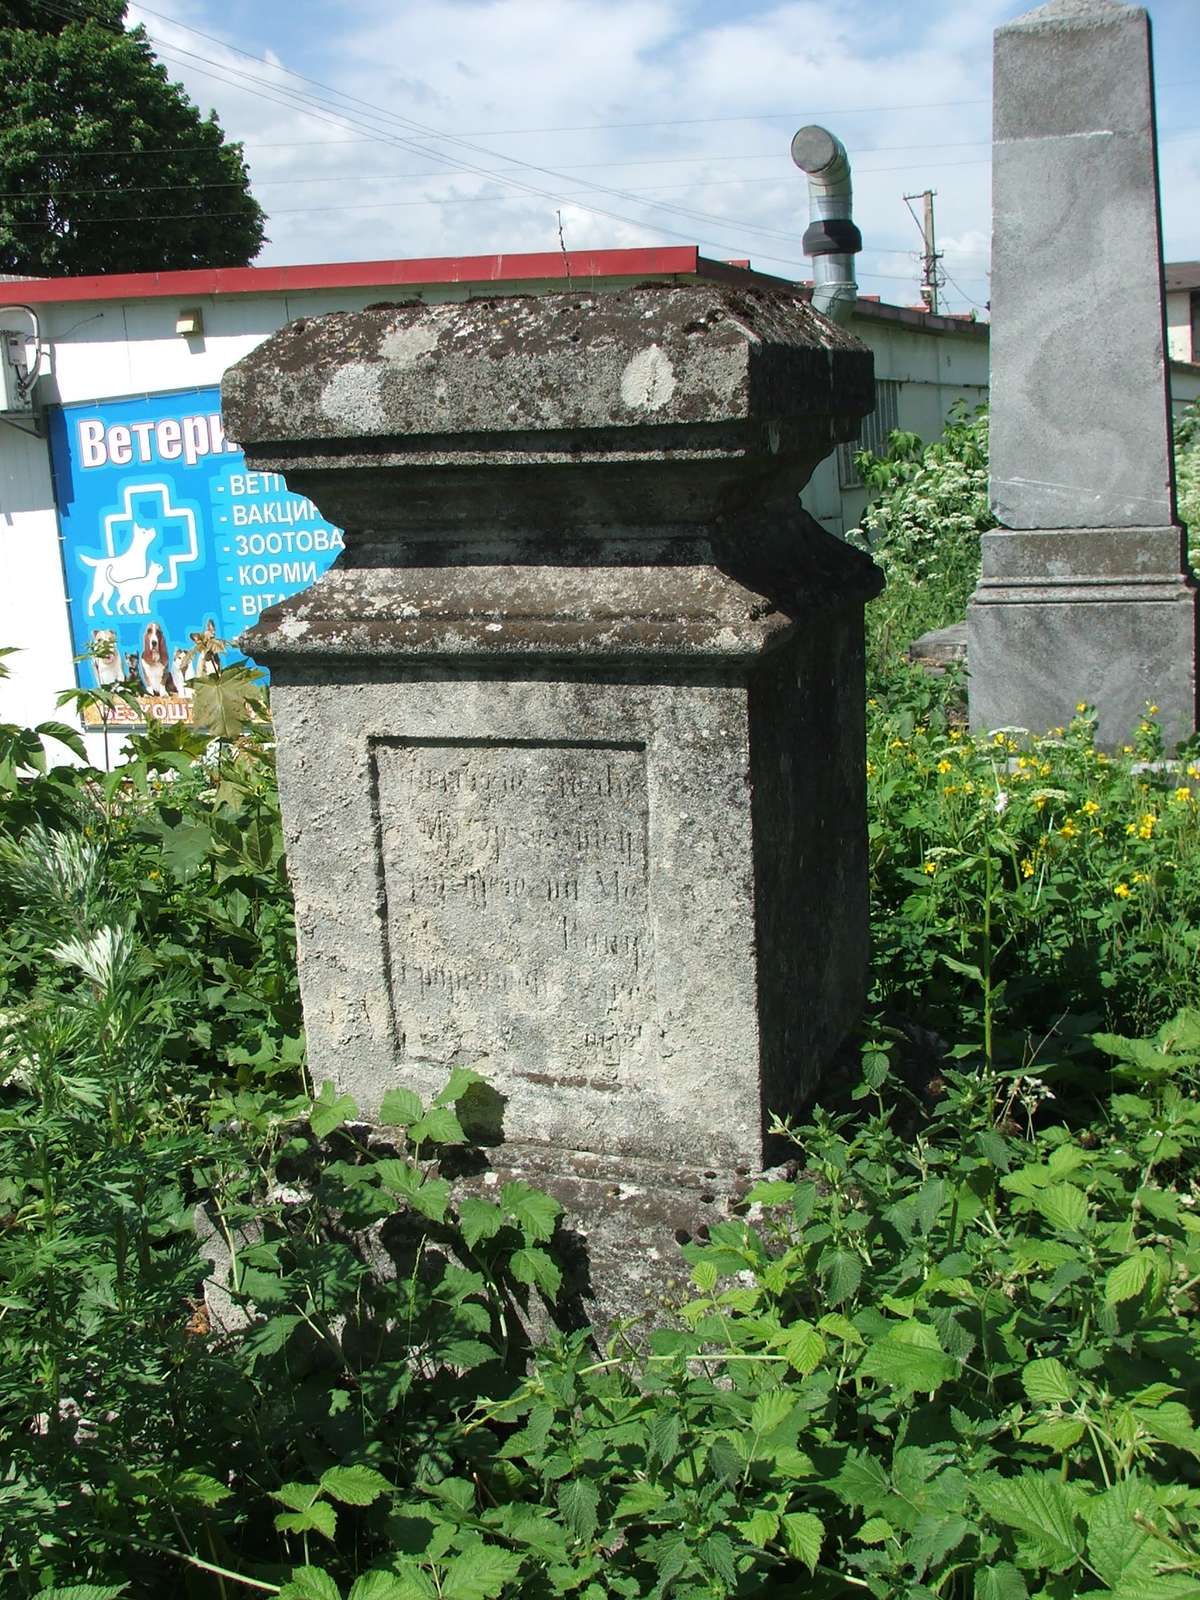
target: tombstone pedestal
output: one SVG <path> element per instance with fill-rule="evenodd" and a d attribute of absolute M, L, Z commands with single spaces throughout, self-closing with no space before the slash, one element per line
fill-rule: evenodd
<path fill-rule="evenodd" d="M 374 1115 L 391 1085 L 436 1093 L 454 1064 L 475 1065 L 504 1099 L 502 1165 L 561 1177 L 598 1230 L 623 1193 L 672 1229 L 766 1156 L 769 1119 L 807 1094 L 862 1007 L 867 954 L 862 605 L 879 584 L 873 565 L 808 519 L 796 496 L 818 460 L 854 429 L 872 401 L 870 353 L 792 296 L 650 287 L 623 293 L 386 309 L 292 325 L 230 372 L 224 389 L 227 426 L 253 467 L 280 472 L 345 530 L 346 554 L 311 590 L 267 612 L 243 644 L 271 669 L 282 804 L 296 905 L 310 1066 Z"/>
<path fill-rule="evenodd" d="M 1097 707 L 1097 740 L 1110 748 L 1126 740 L 1151 702 L 1156 705 L 1168 745 L 1187 737 L 1196 726 L 1197 591 L 1187 572 L 1183 536 L 1179 528 L 1000 530 L 983 536 L 982 574 L 968 613 L 972 724 L 980 731 L 1011 724 L 1038 732 L 1069 722 L 1081 700 Z"/>

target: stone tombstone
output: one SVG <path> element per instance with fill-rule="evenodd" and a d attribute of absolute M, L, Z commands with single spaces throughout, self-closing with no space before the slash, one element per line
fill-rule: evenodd
<path fill-rule="evenodd" d="M 1098 706 L 1100 740 L 1111 745 L 1125 740 L 1149 700 L 1159 704 L 1169 741 L 1186 736 L 1196 725 L 1196 596 L 1174 503 L 1149 20 L 1145 10 L 1110 0 L 1055 0 L 999 29 L 995 35 L 991 377 L 991 501 L 1001 528 L 984 536 L 982 577 L 969 608 L 970 709 L 977 731 L 1011 723 L 1039 731 L 1068 721 L 1080 699 Z"/>
<path fill-rule="evenodd" d="M 812 1086 L 861 1010 L 867 961 L 862 607 L 880 583 L 872 563 L 812 522 L 797 499 L 813 468 L 873 405 L 871 353 L 790 293 L 649 284 L 632 290 L 380 307 L 292 323 L 232 369 L 222 385 L 226 425 L 253 468 L 279 472 L 345 532 L 345 554 L 309 591 L 267 611 L 241 644 L 270 669 L 311 1074 L 351 1093 L 369 1116 L 393 1084 L 435 1093 L 455 1063 L 477 1065 L 503 1099 L 504 1161 L 558 1191 L 588 1224 L 617 1208 L 610 1253 L 630 1252 L 632 1212 L 658 1231 L 766 1159 L 769 1113 L 789 1110 Z"/>

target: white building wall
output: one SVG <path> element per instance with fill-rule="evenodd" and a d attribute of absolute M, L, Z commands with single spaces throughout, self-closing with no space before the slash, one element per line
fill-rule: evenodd
<path fill-rule="evenodd" d="M 1167 335 L 1169 356 L 1172 361 L 1189 362 L 1200 360 L 1200 350 L 1194 351 L 1192 345 L 1193 332 L 1192 319 L 1192 290 L 1182 290 L 1167 293 L 1165 297 L 1166 306 Z"/>

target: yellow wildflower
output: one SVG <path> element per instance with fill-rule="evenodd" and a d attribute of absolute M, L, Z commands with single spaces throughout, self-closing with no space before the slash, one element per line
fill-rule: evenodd
<path fill-rule="evenodd" d="M 937 772 L 941 774 L 949 773 L 952 769 L 952 763 L 948 760 L 944 758 L 937 763 Z"/>
<path fill-rule="evenodd" d="M 873 708 L 877 707 L 877 701 L 875 697 L 869 697 L 867 703 L 868 707 Z"/>
<path fill-rule="evenodd" d="M 1157 821 L 1156 814 L 1148 812 L 1144 814 L 1137 828 L 1138 837 L 1144 840 L 1150 840 L 1153 836 Z"/>
<path fill-rule="evenodd" d="M 1130 898 L 1131 890 L 1128 884 L 1123 881 L 1117 884 L 1114 889 L 1114 894 L 1119 898 L 1124 900 Z"/>
<path fill-rule="evenodd" d="M 1042 795 L 1038 795 L 1034 797 L 1034 802 L 1035 808 L 1039 811 L 1043 810 L 1046 804 L 1046 796 Z"/>
<path fill-rule="evenodd" d="M 1134 884 L 1139 884 L 1148 880 L 1146 874 L 1140 871 L 1135 871 L 1132 876 L 1132 880 Z"/>
<path fill-rule="evenodd" d="M 1192 792 L 1190 788 L 1186 786 L 1181 786 L 1174 790 L 1172 798 L 1175 803 L 1182 804 L 1187 804 L 1191 802 L 1193 798 Z"/>
<path fill-rule="evenodd" d="M 947 796 L 953 795 L 959 791 L 959 786 L 955 784 L 943 785 L 942 793 Z"/>
<path fill-rule="evenodd" d="M 874 763 L 868 759 L 866 766 L 866 774 L 868 778 L 873 777 L 877 771 Z"/>
<path fill-rule="evenodd" d="M 1200 780 L 1200 764 L 1194 763 L 1190 763 L 1186 769 L 1186 776 L 1191 779 L 1196 780 Z"/>
<path fill-rule="evenodd" d="M 1152 716 L 1157 715 L 1159 711 L 1158 705 L 1152 703 L 1147 706 L 1148 715 Z"/>
<path fill-rule="evenodd" d="M 891 750 L 898 750 L 904 748 L 904 741 L 896 736 L 890 743 L 888 747 Z"/>
<path fill-rule="evenodd" d="M 1035 869 L 1032 859 L 1026 857 L 1021 861 L 1020 868 L 1022 877 L 1026 879 L 1030 878 L 1034 875 Z"/>
<path fill-rule="evenodd" d="M 953 728 L 949 730 L 949 737 L 951 741 L 959 741 L 962 737 L 962 730 L 959 728 Z M 1197 775 L 1200 776 L 1200 770 L 1198 770 Z"/>
<path fill-rule="evenodd" d="M 970 779 L 963 787 L 965 793 L 972 794 L 976 791 L 976 785 L 974 781 Z"/>
<path fill-rule="evenodd" d="M 1082 715 L 1086 712 L 1087 708 L 1086 702 L 1077 702 L 1075 709 L 1077 714 Z"/>
<path fill-rule="evenodd" d="M 1045 777 L 1050 776 L 1052 769 L 1050 762 L 1043 762 L 1038 769 L 1041 776 Z"/>
<path fill-rule="evenodd" d="M 1094 816 L 1098 814 L 1100 809 L 1099 805 L 1092 799 L 1085 801 L 1081 809 L 1084 814 L 1090 816 Z"/>
<path fill-rule="evenodd" d="M 1077 831 L 1072 820 L 1069 817 L 1062 825 L 1059 830 L 1060 835 L 1065 838 L 1070 839 L 1076 836 Z"/>
<path fill-rule="evenodd" d="M 924 864 L 923 870 L 928 875 L 933 875 L 937 870 L 937 863 L 933 861 L 927 860 Z"/>
<path fill-rule="evenodd" d="M 1128 755 L 1133 753 L 1133 746 L 1128 744 L 1122 745 L 1122 753 Z"/>

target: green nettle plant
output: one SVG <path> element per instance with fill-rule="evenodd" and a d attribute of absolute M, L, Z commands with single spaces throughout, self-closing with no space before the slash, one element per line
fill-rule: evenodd
<path fill-rule="evenodd" d="M 1179 516 L 1189 533 L 1189 560 L 1193 573 L 1200 568 L 1200 402 L 1191 402 L 1175 420 L 1173 432 Z"/>
<path fill-rule="evenodd" d="M 925 445 L 915 433 L 893 432 L 885 455 L 860 452 L 855 461 L 871 498 L 860 526 L 847 537 L 869 552 L 883 569 L 888 586 L 867 610 L 869 654 L 873 670 L 884 670 L 920 633 L 959 621 L 978 579 L 981 534 L 996 525 L 988 504 L 988 426 L 986 409 L 980 408 L 970 415 L 961 409 L 954 414 L 941 440 Z"/>

